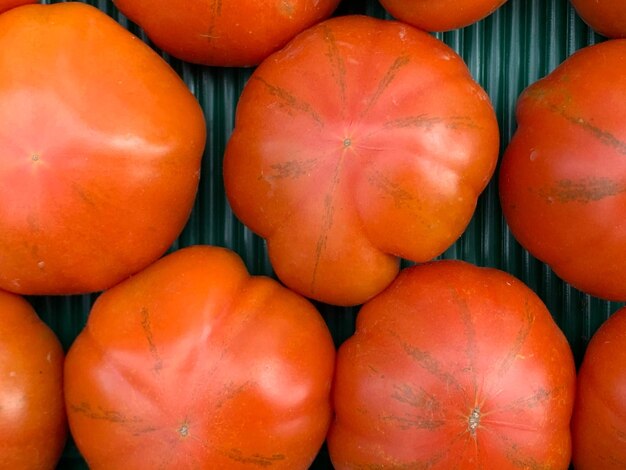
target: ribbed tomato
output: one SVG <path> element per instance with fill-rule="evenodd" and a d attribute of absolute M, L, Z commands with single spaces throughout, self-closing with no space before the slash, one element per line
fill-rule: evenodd
<path fill-rule="evenodd" d="M 97 8 L 77 2 L 48 5 L 28 5 L 10 10 L 0 15 L 0 197 L 0 288 L 23 294 L 65 294 L 103 290 L 146 266 L 164 253 L 180 233 L 189 216 L 197 190 L 206 129 L 201 107 L 179 76 L 154 51 Z"/>
<path fill-rule="evenodd" d="M 626 3 L 622 0 L 570 0 L 576 11 L 585 22 L 597 32 L 609 38 L 622 38 L 626 37 Z"/>
<path fill-rule="evenodd" d="M 589 343 L 578 375 L 576 399 L 572 424 L 573 446 L 573 462 L 576 470 L 617 470 L 626 468 L 626 347 L 626 308 L 621 308 L 602 324 Z"/>
<path fill-rule="evenodd" d="M 540 299 L 533 291 L 511 275 L 495 269 L 478 267 L 461 261 L 437 261 L 405 269 L 387 289 L 364 305 L 358 315 L 355 334 L 341 345 L 338 355 L 334 392 L 336 416 L 328 437 L 330 455 L 336 469 L 374 468 L 457 469 L 567 469 L 570 461 L 571 443 L 569 426 L 574 397 L 575 371 L 573 356 L 567 340 Z"/>
<path fill-rule="evenodd" d="M 54 470 L 60 458 L 67 436 L 67 424 L 63 396 L 63 371 L 64 351 L 55 333 L 41 320 L 28 302 L 20 296 L 0 291 L 0 470 Z"/>
<path fill-rule="evenodd" d="M 190 62 L 218 66 L 249 66 L 258 64 L 269 55 L 282 47 L 299 32 L 328 17 L 337 7 L 339 0 L 114 0 L 115 5 L 127 16 L 141 26 L 155 44 L 172 55 Z"/>
<path fill-rule="evenodd" d="M 65 393 L 71 431 L 78 447 L 91 469 L 233 469 L 259 467 L 286 469 L 305 469 L 310 466 L 324 440 L 332 415 L 330 394 L 335 354 L 332 338 L 321 316 L 309 302 L 269 278 L 249 276 L 240 258 L 226 249 L 194 245 L 168 255 L 138 274 L 102 294 L 94 304 L 86 326 L 68 351 L 65 368 Z"/>
<path fill-rule="evenodd" d="M 495 168 L 499 146 L 498 124 L 488 96 L 471 76 L 465 63 L 453 50 L 430 35 L 405 24 L 355 15 L 332 18 L 306 31 L 260 65 L 245 86 L 237 108 L 235 128 L 226 148 L 224 171 L 226 193 L 234 213 L 255 232 L 267 239 L 270 260 L 279 278 L 292 289 L 308 297 L 338 305 L 360 304 L 382 290 L 398 273 L 400 256 L 419 262 L 429 260 L 443 252 L 462 234 L 473 214 L 478 197 L 487 184 Z"/>
<path fill-rule="evenodd" d="M 394 17 L 426 31 L 447 31 L 468 26 L 488 16 L 504 4 L 506 0 L 387 0 L 379 0 L 384 8 Z"/>
<path fill-rule="evenodd" d="M 557 275 L 578 289 L 598 297 L 613 300 L 626 300 L 626 225 L 621 221 L 626 220 L 626 40 L 615 39 L 581 49 L 568 58 L 547 76 L 529 86 L 519 97 L 516 114 L 518 126 L 503 156 L 499 178 L 499 187 L 503 213 L 513 235 L 532 255 L 549 265 Z"/>

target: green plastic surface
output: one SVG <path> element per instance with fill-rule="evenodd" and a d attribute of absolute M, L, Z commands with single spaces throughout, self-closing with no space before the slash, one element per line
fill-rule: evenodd
<path fill-rule="evenodd" d="M 515 128 L 514 108 L 518 95 L 528 85 L 548 73 L 575 50 L 605 39 L 594 33 L 581 21 L 567 0 L 510 0 L 495 13 L 478 23 L 462 29 L 436 35 L 456 50 L 465 59 L 474 77 L 488 92 L 496 110 L 501 130 L 501 149 L 505 148 Z M 211 244 L 229 247 L 240 254 L 253 274 L 272 274 L 263 241 L 246 229 L 233 215 L 225 198 L 222 180 L 222 157 L 225 145 L 232 129 L 237 99 L 252 70 L 248 69 L 201 67 L 163 56 L 180 73 L 203 107 L 208 125 L 208 143 L 204 157 L 200 188 L 192 215 L 184 231 L 171 249 L 196 244 Z M 579 364 L 588 340 L 602 322 L 622 304 L 607 302 L 582 294 L 555 277 L 549 268 L 532 257 L 512 238 L 502 217 L 494 178 L 481 197 L 474 217 L 465 233 L 442 257 L 462 259 L 480 265 L 500 268 L 518 277 L 538 293 L 569 340 Z M 40 316 L 56 331 L 66 350 L 83 327 L 96 294 L 66 297 L 29 297 Z M 317 303 L 338 345 L 353 332 L 357 308 L 340 308 Z M 377 0 L 343 0 L 335 14 L 362 14 L 389 19 Z M 134 33 L 149 42 L 140 30 L 118 13 L 110 0 L 87 1 L 100 8 Z M 87 468 L 70 439 L 59 466 L 62 470 Z M 316 470 L 333 468 L 324 447 L 313 465 Z"/>

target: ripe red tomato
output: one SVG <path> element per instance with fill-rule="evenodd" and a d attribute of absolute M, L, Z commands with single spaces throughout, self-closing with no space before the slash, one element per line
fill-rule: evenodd
<path fill-rule="evenodd" d="M 26 5 L 0 15 L 0 225 L 0 288 L 23 294 L 65 294 L 103 290 L 147 265 L 165 252 L 180 233 L 189 216 L 195 198 L 206 131 L 201 108 L 180 77 L 155 52 L 98 9 L 75 1 L 51 5 Z"/>
<path fill-rule="evenodd" d="M 571 449 L 569 426 L 574 397 L 575 371 L 573 356 L 566 339 L 539 298 L 519 280 L 504 272 L 489 268 L 480 268 L 461 261 L 439 261 L 408 268 L 386 290 L 364 305 L 358 315 L 355 334 L 340 347 L 337 360 L 334 390 L 335 421 L 331 427 L 328 442 L 331 459 L 336 469 L 358 468 L 499 469 L 537 468 L 568 469 Z"/>
<path fill-rule="evenodd" d="M 400 257 L 426 262 L 444 251 L 462 234 L 473 214 L 478 197 L 494 171 L 498 153 L 498 125 L 489 98 L 471 76 L 464 62 L 453 50 L 430 35 L 401 23 L 359 16 L 347 16 L 330 19 L 302 33 L 281 51 L 271 56 L 255 70 L 239 99 L 234 132 L 226 148 L 224 167 L 225 190 L 234 213 L 255 232 L 267 239 L 270 260 L 279 278 L 290 288 L 311 298 L 338 305 L 360 304 L 382 290 L 398 273 Z"/>
<path fill-rule="evenodd" d="M 507 1 L 505 0 L 415 0 L 380 0 L 380 2 L 387 11 L 397 19 L 427 31 L 446 31 L 461 28 L 472 24 L 490 15 Z"/>
<path fill-rule="evenodd" d="M 67 424 L 63 396 L 63 370 L 64 352 L 58 339 L 51 329 L 39 318 L 29 303 L 20 296 L 0 291 L 0 470 L 53 470 L 60 458 L 67 436 Z"/>
<path fill-rule="evenodd" d="M 576 470 L 616 470 L 626 468 L 626 350 L 624 346 L 626 339 L 626 308 L 621 308 L 604 323 L 593 336 L 588 346 L 578 374 L 577 391 L 572 424 L 573 448 L 573 462 Z"/>
<path fill-rule="evenodd" d="M 65 369 L 65 389 L 70 428 L 78 447 L 91 469 L 222 468 L 234 469 L 254 466 L 287 469 L 308 468 L 323 442 L 331 419 L 330 390 L 334 366 L 335 350 L 329 331 L 321 316 L 309 302 L 269 278 L 249 276 L 241 260 L 234 253 L 222 248 L 194 246 L 170 254 L 138 274 L 102 294 L 94 304 L 86 326 L 69 349 Z"/>
<path fill-rule="evenodd" d="M 273 52 L 281 48 L 299 32 L 328 17 L 337 7 L 340 0 L 134 0 L 114 0 L 115 5 L 128 17 L 142 27 L 155 44 L 175 57 L 194 63 L 218 66 L 247 66 L 256 65 Z"/>
<path fill-rule="evenodd" d="M 514 237 L 533 255 L 550 266 L 558 276 L 582 291 L 605 299 L 626 300 L 626 225 L 626 214 L 626 40 L 613 40 L 584 48 L 573 54 L 551 73 L 526 89 L 519 98 L 517 105 L 518 128 L 504 154 L 499 179 L 503 213 Z"/>
<path fill-rule="evenodd" d="M 598 33 L 610 38 L 622 38 L 626 37 L 626 3 L 622 0 L 570 0 L 576 11 L 585 22 Z"/>
<path fill-rule="evenodd" d="M 37 3 L 40 1 L 38 0 L 0 0 L 0 13 L 6 11 L 15 7 L 27 4 Z"/>

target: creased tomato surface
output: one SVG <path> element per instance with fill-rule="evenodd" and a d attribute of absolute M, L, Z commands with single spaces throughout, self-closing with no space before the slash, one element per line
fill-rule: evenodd
<path fill-rule="evenodd" d="M 503 156 L 499 177 L 499 189 L 503 213 L 513 235 L 532 255 L 549 265 L 558 276 L 581 291 L 609 300 L 626 300 L 626 165 L 626 41 L 616 39 L 583 48 L 570 56 L 551 73 L 524 90 L 518 100 L 516 114 L 518 126 Z"/>
<path fill-rule="evenodd" d="M 284 49 L 265 60 L 252 75 L 243 92 L 238 105 L 234 131 L 225 151 L 224 173 L 226 192 L 234 213 L 255 232 L 267 239 L 270 260 L 280 280 L 299 293 L 331 304 L 346 305 L 361 303 L 382 290 L 397 275 L 400 257 L 424 262 L 442 253 L 461 235 L 473 214 L 478 197 L 494 172 L 498 151 L 498 124 L 488 96 L 471 76 L 463 60 L 444 43 L 406 24 L 354 15 L 330 19 L 301 34 Z"/>
<path fill-rule="evenodd" d="M 202 109 L 182 80 L 160 56 L 104 13 L 79 1 L 49 5 L 29 5 L 13 9 L 0 16 L 0 193 L 0 288 L 23 294 L 74 294 L 105 289 L 143 268 L 163 254 L 180 233 L 191 212 L 198 185 L 201 158 L 207 134 Z"/>
<path fill-rule="evenodd" d="M 141 26 L 156 45 L 178 58 L 195 63 L 216 66 L 255 66 L 272 53 L 279 49 L 300 32 L 328 17 L 339 4 L 339 0 L 114 0 L 115 5 L 128 17 Z"/>
<path fill-rule="evenodd" d="M 65 394 L 70 426 L 77 447 L 92 469 L 234 469 L 255 467 L 289 469 L 307 469 L 323 444 L 332 414 L 330 392 L 334 366 L 335 350 L 329 331 L 320 314 L 308 301 L 267 277 L 251 277 L 236 254 L 226 249 L 206 246 L 193 246 L 169 254 L 145 270 L 102 294 L 93 306 L 86 326 L 73 343 L 65 362 Z"/>
<path fill-rule="evenodd" d="M 460 261 L 439 261 L 405 269 L 388 288 L 363 306 L 358 315 L 355 334 L 339 348 L 334 389 L 335 420 L 328 437 L 330 455 L 336 469 L 375 468 L 484 469 L 568 469 L 571 452 L 570 421 L 574 399 L 575 371 L 573 356 L 565 337 L 540 299 L 532 290 L 508 273 L 490 268 L 482 268 Z"/>

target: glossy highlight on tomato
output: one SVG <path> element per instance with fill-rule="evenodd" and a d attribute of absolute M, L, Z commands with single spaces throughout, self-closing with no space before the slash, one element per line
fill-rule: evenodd
<path fill-rule="evenodd" d="M 448 260 L 432 262 L 404 269 L 387 289 L 364 305 L 358 314 L 355 333 L 339 348 L 333 392 L 336 416 L 328 437 L 328 447 L 334 467 L 339 470 L 359 468 L 500 469 L 535 468 L 568 469 L 571 454 L 570 421 L 574 397 L 575 375 L 574 359 L 567 340 L 538 296 L 529 288 L 510 274 L 491 268 L 481 268 L 465 262 Z"/>
<path fill-rule="evenodd" d="M 127 16 L 142 27 L 153 42 L 161 48 L 176 57 L 191 62 L 205 65 L 238 67 L 256 65 L 272 53 L 278 50 L 300 32 L 328 17 L 339 4 L 339 0 L 114 0 L 115 5 Z"/>
<path fill-rule="evenodd" d="M 547 76 L 528 87 L 518 99 L 516 114 L 518 126 L 503 156 L 499 177 L 500 199 L 504 216 L 513 235 L 532 255 L 549 265 L 559 277 L 583 292 L 608 300 L 626 300 L 626 226 L 621 222 L 626 216 L 626 40 L 615 39 L 583 48 L 574 53 Z"/>
<path fill-rule="evenodd" d="M 228 249 L 206 246 L 190 246 L 167 255 L 143 271 L 100 295 L 92 308 L 86 326 L 71 346 L 65 364 L 65 394 L 70 426 L 76 444 L 91 469 L 223 468 L 232 469 L 259 467 L 290 469 L 308 469 L 323 443 L 332 415 L 330 392 L 334 367 L 335 347 L 324 320 L 311 303 L 269 278 L 250 276 L 240 258 Z"/>
<path fill-rule="evenodd" d="M 419 262 L 430 260 L 444 251 L 462 234 L 475 210 L 477 199 L 494 172 L 499 146 L 498 124 L 489 97 L 471 76 L 465 63 L 453 50 L 430 35 L 402 23 L 355 15 L 333 18 L 307 30 L 257 68 L 246 85 L 238 103 L 234 130 L 226 148 L 224 167 L 225 190 L 232 209 L 242 222 L 267 240 L 269 256 L 276 274 L 288 287 L 308 297 L 335 305 L 354 305 L 364 302 L 387 286 L 398 273 L 400 257 Z"/>
<path fill-rule="evenodd" d="M 198 187 L 201 160 L 206 137 L 206 127 L 201 107 L 176 72 L 148 46 L 97 8 L 76 1 L 47 5 L 27 5 L 10 10 L 0 15 L 0 224 L 0 288 L 22 294 L 75 294 L 103 290 L 141 269 L 165 253 L 182 230 L 189 217 Z"/>
<path fill-rule="evenodd" d="M 15 294 L 0 291 L 0 470 L 54 470 L 59 460 L 67 438 L 67 422 L 63 397 L 63 374 L 64 352 L 61 344 L 55 333 L 42 321 L 27 300 Z"/>

